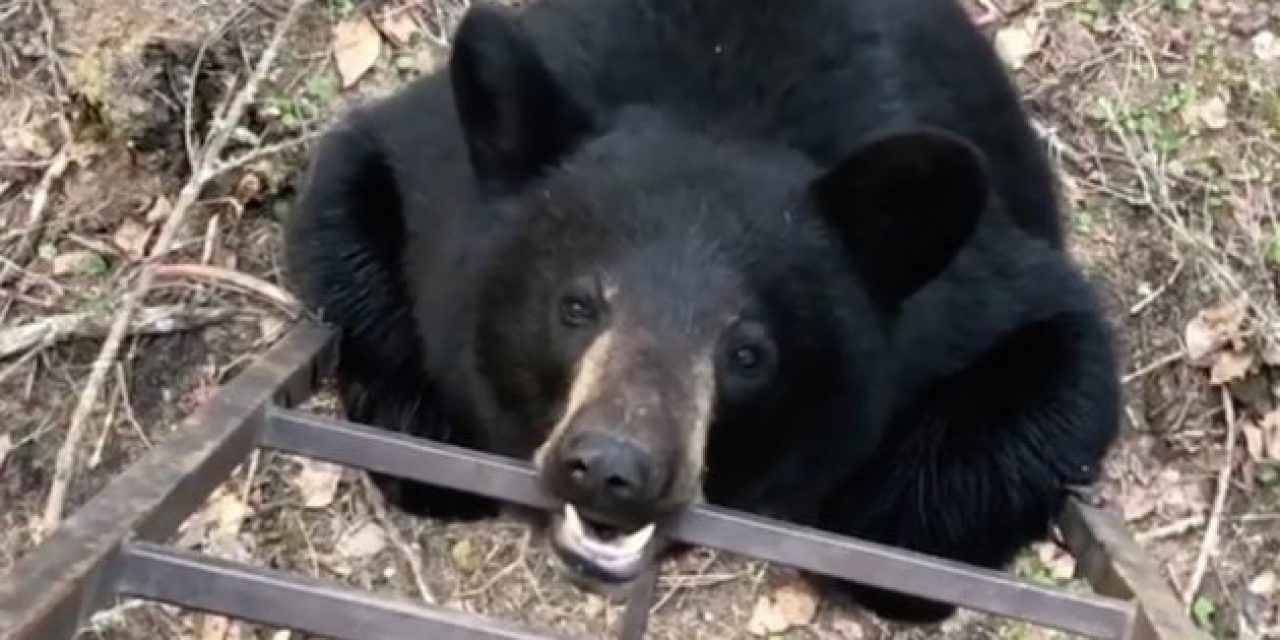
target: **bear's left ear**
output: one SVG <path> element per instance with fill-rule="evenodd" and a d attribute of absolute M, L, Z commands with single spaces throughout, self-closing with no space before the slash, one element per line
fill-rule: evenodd
<path fill-rule="evenodd" d="M 840 236 L 847 254 L 873 297 L 880 303 L 893 307 L 942 272 L 973 234 L 979 219 L 988 206 L 989 184 L 984 160 L 978 148 L 956 135 L 933 129 L 916 129 L 882 135 L 865 144 L 830 171 L 813 182 L 809 194 L 830 226 Z"/>
<path fill-rule="evenodd" d="M 526 35 L 507 10 L 494 5 L 477 3 L 468 12 L 458 27 L 449 66 L 455 105 L 466 140 L 476 178 L 487 191 L 510 192 L 536 176 L 579 143 L 592 129 L 589 117 L 558 84 Z"/>

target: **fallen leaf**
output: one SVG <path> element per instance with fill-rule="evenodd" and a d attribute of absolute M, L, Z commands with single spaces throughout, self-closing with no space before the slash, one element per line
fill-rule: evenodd
<path fill-rule="evenodd" d="M 457 567 L 464 571 L 471 571 L 476 568 L 477 558 L 472 544 L 469 539 L 463 538 L 450 547 L 450 555 Z"/>
<path fill-rule="evenodd" d="M 386 533 L 378 524 L 371 522 L 367 522 L 359 527 L 349 531 L 340 538 L 336 546 L 336 551 L 342 558 L 351 559 L 359 559 L 366 558 L 376 555 L 386 547 L 387 541 Z"/>
<path fill-rule="evenodd" d="M 131 260 L 138 261 L 146 255 L 146 247 L 153 229 L 126 217 L 113 235 L 113 240 L 117 247 L 123 251 Z"/>
<path fill-rule="evenodd" d="M 1247 308 L 1243 301 L 1233 301 L 1200 311 L 1186 326 L 1184 333 L 1188 361 L 1195 366 L 1209 367 L 1215 362 L 1212 356 L 1228 344 L 1237 344 L 1241 342 L 1241 327 L 1245 319 Z"/>
<path fill-rule="evenodd" d="M 1268 62 L 1280 59 L 1280 39 L 1271 31 L 1264 30 L 1256 34 L 1252 39 L 1252 46 L 1255 57 L 1264 62 Z"/>
<path fill-rule="evenodd" d="M 817 610 L 818 600 L 813 590 L 800 580 L 779 588 L 770 596 L 762 596 L 756 603 L 746 630 L 753 635 L 762 636 L 781 633 L 798 626 L 808 625 L 813 619 Z"/>
<path fill-rule="evenodd" d="M 832 640 L 863 640 L 866 636 L 866 631 L 861 623 L 847 614 L 839 615 L 831 621 L 830 628 L 830 632 L 823 635 Z"/>
<path fill-rule="evenodd" d="M 1267 570 L 1254 577 L 1249 583 L 1247 588 L 1250 593 L 1260 596 L 1268 596 L 1276 591 L 1279 580 L 1275 570 Z"/>
<path fill-rule="evenodd" d="M 1264 447 L 1264 454 L 1266 459 L 1273 462 L 1280 462 L 1280 408 L 1269 413 L 1263 417 L 1259 424 L 1262 431 L 1265 444 Z"/>
<path fill-rule="evenodd" d="M 1157 506 L 1157 498 L 1155 493 L 1135 484 L 1128 486 L 1120 498 L 1122 514 L 1125 521 L 1134 522 L 1142 519 L 1153 513 Z"/>
<path fill-rule="evenodd" d="M 411 45 L 414 35 L 418 33 L 419 26 L 408 11 L 396 11 L 382 14 L 378 21 L 378 26 L 382 33 L 396 46 L 405 47 Z"/>
<path fill-rule="evenodd" d="M 337 24 L 333 30 L 333 52 L 338 72 L 344 88 L 350 87 L 372 68 L 379 56 L 382 40 L 378 31 L 365 14 L 358 14 Z"/>
<path fill-rule="evenodd" d="M 1241 432 L 1244 438 L 1246 448 L 1251 460 L 1256 462 L 1264 460 L 1266 453 L 1265 447 L 1266 442 L 1264 433 L 1260 427 L 1248 421 L 1242 421 L 1241 428 Z"/>
<path fill-rule="evenodd" d="M 233 538 L 238 535 L 244 521 L 250 514 L 250 510 L 238 493 L 226 491 L 210 507 L 214 517 L 211 530 L 208 535 L 211 539 L 216 540 L 220 539 L 224 540 Z"/>
<path fill-rule="evenodd" d="M 1210 372 L 1210 383 L 1214 385 L 1221 385 L 1242 379 L 1247 375 L 1253 363 L 1253 354 L 1230 351 L 1224 351 L 1217 356 Z"/>
<path fill-rule="evenodd" d="M 1022 21 L 1013 23 L 997 31 L 994 41 L 995 47 L 1002 60 L 1012 69 L 1019 69 L 1023 67 L 1026 61 L 1039 47 L 1040 34 L 1039 21 L 1032 17 Z"/>
<path fill-rule="evenodd" d="M 1213 96 L 1202 102 L 1190 105 L 1184 116 L 1184 120 L 1189 120 L 1188 124 L 1198 123 L 1211 130 L 1220 130 L 1226 128 L 1229 123 L 1228 105 L 1224 99 L 1219 96 Z"/>
<path fill-rule="evenodd" d="M 168 217 L 172 209 L 170 201 L 164 196 L 158 196 L 146 214 L 145 219 L 148 224 L 155 224 L 165 221 Z"/>
<path fill-rule="evenodd" d="M 309 459 L 303 459 L 301 472 L 292 480 L 294 485 L 301 495 L 304 508 L 323 508 L 332 504 L 336 495 L 342 472 L 342 467 L 331 463 Z"/>
<path fill-rule="evenodd" d="M 0 434 L 0 467 L 2 467 L 6 458 L 13 449 L 13 445 L 11 436 L 8 432 L 4 434 Z"/>
<path fill-rule="evenodd" d="M 73 250 L 61 253 L 52 258 L 52 273 L 57 276 L 64 276 L 76 274 L 91 275 L 98 275 L 105 270 L 105 262 L 101 256 L 91 250 L 84 249 L 80 250 Z"/>
<path fill-rule="evenodd" d="M 198 640 L 238 640 L 242 637 L 241 627 L 225 617 L 204 613 L 198 633 Z"/>

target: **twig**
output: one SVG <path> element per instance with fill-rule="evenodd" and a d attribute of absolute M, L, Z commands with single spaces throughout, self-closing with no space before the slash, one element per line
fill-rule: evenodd
<path fill-rule="evenodd" d="M 1196 514 L 1143 532 L 1135 533 L 1134 538 L 1140 545 L 1180 535 L 1205 524 L 1207 518 L 1202 514 Z"/>
<path fill-rule="evenodd" d="M 425 579 L 420 554 L 404 539 L 396 525 L 391 519 L 381 497 L 380 493 L 366 474 L 360 474 L 362 485 L 375 519 L 386 532 L 389 539 L 409 567 L 421 600 L 427 605 L 436 605 L 437 601 Z"/>
<path fill-rule="evenodd" d="M 1163 367 L 1176 362 L 1184 358 L 1185 354 L 1182 349 L 1178 349 L 1138 369 L 1123 376 L 1122 382 L 1126 384 L 1143 377 Z"/>
<path fill-rule="evenodd" d="M 1230 392 L 1224 387 L 1221 392 L 1227 428 L 1227 433 L 1225 458 L 1217 479 L 1217 491 L 1210 515 L 1190 579 L 1183 594 L 1184 605 L 1190 607 L 1196 596 L 1205 574 L 1211 549 L 1217 546 L 1220 524 L 1231 482 L 1234 460 L 1234 451 L 1238 432 Z"/>
<path fill-rule="evenodd" d="M 33 194 L 31 205 L 23 225 L 28 234 L 35 234 L 47 214 L 49 195 L 55 181 L 63 175 L 70 164 L 71 156 L 67 147 L 63 147 L 54 158 L 44 173 Z M 35 243 L 31 235 L 27 235 L 11 253 L 10 258 L 14 264 L 21 266 L 27 259 Z M 7 283 L 15 272 L 8 264 L 0 269 L 0 285 Z"/>
<path fill-rule="evenodd" d="M 60 524 L 70 483 L 73 476 L 77 449 L 84 432 L 86 423 L 96 404 L 107 374 L 116 358 L 135 310 L 149 290 L 154 279 L 156 262 L 169 252 L 190 208 L 196 203 L 205 186 L 215 174 L 210 170 L 222 152 L 236 125 L 256 96 L 258 86 L 272 66 L 287 33 L 295 22 L 307 0 L 293 0 L 288 11 L 277 26 L 269 43 L 242 89 L 232 101 L 225 118 L 212 122 L 210 138 L 200 151 L 198 160 L 187 183 L 181 190 L 138 277 L 124 297 L 116 313 L 71 417 L 66 435 L 56 457 L 54 475 L 45 504 L 39 535 L 46 535 Z"/>
<path fill-rule="evenodd" d="M 34 348 L 46 346 L 77 338 L 100 338 L 108 333 L 110 317 L 91 311 L 50 315 L 12 328 L 0 329 L 0 358 L 6 358 Z M 173 333 L 191 330 L 226 320 L 234 316 L 235 310 L 229 307 L 192 307 L 176 305 L 141 308 L 131 320 L 125 332 L 130 335 L 145 334 L 152 335 Z"/>
<path fill-rule="evenodd" d="M 280 287 L 261 279 L 239 271 L 210 265 L 184 264 L 174 264 L 172 265 L 155 265 L 154 272 L 158 278 L 164 279 L 175 278 L 189 278 L 213 281 L 217 284 L 228 285 L 237 289 L 257 295 L 271 302 L 292 316 L 300 310 L 300 304 L 296 297 Z"/>
<path fill-rule="evenodd" d="M 220 175 L 256 162 L 264 158 L 287 151 L 316 139 L 323 132 L 319 130 L 312 130 L 289 139 L 261 147 L 252 151 L 246 152 L 239 156 L 216 164 L 212 170 L 216 174 Z"/>

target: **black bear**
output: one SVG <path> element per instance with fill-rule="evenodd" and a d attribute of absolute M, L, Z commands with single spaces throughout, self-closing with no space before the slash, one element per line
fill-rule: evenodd
<path fill-rule="evenodd" d="M 545 0 L 519 12 L 484 5 L 470 9 L 457 31 L 447 72 L 418 80 L 392 97 L 352 111 L 320 144 L 286 231 L 286 266 L 303 297 L 341 331 L 340 392 L 350 418 L 441 441 L 534 460 L 548 492 L 565 506 L 548 524 L 554 549 L 581 575 L 597 582 L 626 583 L 652 555 L 654 523 L 695 500 L 707 501 L 989 567 L 1002 567 L 1026 544 L 1044 535 L 1072 487 L 1090 482 L 1117 432 L 1119 393 L 1112 337 L 1094 293 L 1066 254 L 1054 181 L 1044 153 L 993 50 L 952 0 Z M 495 505 L 460 493 L 378 477 L 390 500 L 415 513 L 454 518 L 485 517 Z M 888 618 L 923 622 L 945 618 L 953 607 L 847 584 L 859 602 Z"/>

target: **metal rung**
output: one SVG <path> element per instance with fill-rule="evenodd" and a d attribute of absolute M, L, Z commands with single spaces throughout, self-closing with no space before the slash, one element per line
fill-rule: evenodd
<path fill-rule="evenodd" d="M 116 593 L 120 596 L 146 599 L 276 627 L 343 640 L 412 639 L 447 638 L 451 640 L 551 640 L 552 636 L 542 635 L 501 620 L 406 601 L 400 598 L 342 587 L 326 581 L 259 568 L 148 543 L 123 544 L 117 562 Z"/>
<path fill-rule="evenodd" d="M 1091 637 L 1121 639 L 1131 637 L 1136 612 L 1133 603 L 1086 594 L 1075 594 L 1014 579 L 1005 574 L 900 549 L 704 505 L 687 510 L 663 526 L 663 535 L 688 543 L 727 551 L 892 591 L 911 594 Z M 397 434 L 354 423 L 285 409 L 271 408 L 260 446 L 464 491 L 530 507 L 546 509 L 555 503 L 541 492 L 534 472 L 528 464 L 484 453 Z"/>

